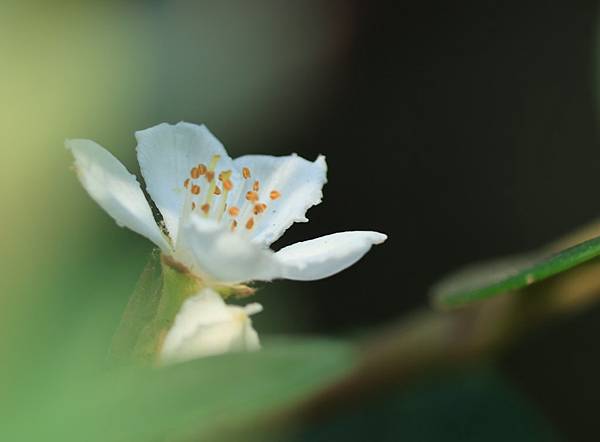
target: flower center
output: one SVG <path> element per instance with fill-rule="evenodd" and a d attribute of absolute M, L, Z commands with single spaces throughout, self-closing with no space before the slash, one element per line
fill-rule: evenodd
<path fill-rule="evenodd" d="M 232 170 L 222 170 L 217 173 L 217 167 L 220 159 L 220 155 L 214 155 L 208 165 L 198 164 L 191 169 L 189 177 L 185 179 L 183 186 L 189 194 L 191 205 L 191 211 L 200 211 L 204 217 L 210 218 L 220 222 L 227 222 L 232 232 L 236 231 L 241 223 L 247 232 L 253 230 L 260 220 L 262 214 L 266 212 L 268 206 L 263 200 L 268 200 L 270 204 L 281 197 L 281 192 L 271 188 L 268 193 L 262 192 L 260 181 L 252 178 L 252 172 L 247 166 L 242 169 L 242 181 L 237 185 L 231 180 Z M 261 192 L 264 199 L 261 200 Z"/>

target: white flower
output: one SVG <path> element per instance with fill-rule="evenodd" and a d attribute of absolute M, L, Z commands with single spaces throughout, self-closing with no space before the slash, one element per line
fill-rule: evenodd
<path fill-rule="evenodd" d="M 148 193 L 164 219 L 164 229 L 159 226 L 136 178 L 109 152 L 91 140 L 67 140 L 67 146 L 74 154 L 77 173 L 86 190 L 118 223 L 150 239 L 167 255 L 184 265 L 208 285 L 283 278 L 299 280 L 316 280 L 330 276 L 354 264 L 374 245 L 386 240 L 385 234 L 368 231 L 341 232 L 294 244 L 275 252 L 267 248 L 295 222 L 306 222 L 305 211 L 322 200 L 322 187 L 326 181 L 326 164 L 323 155 L 312 163 L 296 155 L 280 157 L 261 155 L 246 155 L 232 161 L 222 145 L 205 127 L 182 122 L 175 125 L 163 124 L 136 132 L 138 158 Z"/>
<path fill-rule="evenodd" d="M 174 325 L 166 336 L 161 353 L 161 361 L 171 363 L 199 357 L 235 351 L 252 351 L 260 348 L 258 335 L 252 326 L 249 316 L 259 312 L 263 309 L 259 304 L 253 303 L 242 307 L 226 305 L 221 296 L 212 290 L 207 288 L 186 300 L 176 318 Z"/>
<path fill-rule="evenodd" d="M 65 143 L 75 157 L 76 170 L 83 185 L 94 200 L 115 219 L 117 223 L 145 236 L 157 245 L 165 256 L 182 265 L 202 280 L 204 286 L 218 290 L 249 281 L 267 281 L 278 278 L 301 280 L 316 280 L 330 276 L 354 264 L 374 245 L 385 241 L 386 235 L 370 231 L 355 231 L 341 232 L 294 244 L 275 252 L 268 248 L 295 222 L 306 222 L 305 212 L 312 206 L 321 202 L 327 167 L 323 155 L 311 162 L 296 155 L 278 157 L 263 155 L 248 155 L 232 160 L 220 142 L 203 126 L 181 122 L 175 125 L 163 124 L 136 132 L 138 159 L 149 195 L 164 221 L 158 224 L 137 179 L 110 153 L 91 140 L 69 140 Z M 201 329 L 199 319 L 191 320 L 190 329 Z M 170 334 L 175 332 L 182 320 L 178 319 Z M 189 348 L 197 348 L 199 340 L 194 339 Z M 246 329 L 254 333 L 248 320 Z M 224 348 L 222 341 L 213 348 Z M 221 306 L 214 311 L 229 311 Z M 203 291 L 204 300 L 209 296 Z"/>

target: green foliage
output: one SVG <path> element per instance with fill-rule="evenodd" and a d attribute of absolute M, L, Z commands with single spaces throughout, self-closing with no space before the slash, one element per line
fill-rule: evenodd
<path fill-rule="evenodd" d="M 25 410 L 14 409 L 0 418 L 3 440 L 87 441 L 91 442 L 175 440 L 190 436 L 204 440 L 222 428 L 228 429 L 247 422 L 252 418 L 293 403 L 342 374 L 352 363 L 352 353 L 348 346 L 338 342 L 319 340 L 288 340 L 266 345 L 261 352 L 218 356 L 160 369 L 130 367 L 67 380 L 54 395 L 27 398 Z"/>
<path fill-rule="evenodd" d="M 140 278 L 127 306 L 120 325 L 114 337 L 111 351 L 112 361 L 118 364 L 134 362 L 152 363 L 155 359 L 163 338 L 173 323 L 175 317 L 184 301 L 199 290 L 199 282 L 189 274 L 181 272 L 162 261 L 159 250 L 154 250 Z"/>
<path fill-rule="evenodd" d="M 433 300 L 435 304 L 441 307 L 458 307 L 504 293 L 513 292 L 567 271 L 600 256 L 600 236 L 550 255 L 546 253 L 524 255 L 475 266 L 460 271 L 440 282 L 432 291 Z"/>
<path fill-rule="evenodd" d="M 354 353 L 350 346 L 342 342 L 314 339 L 284 339 L 271 342 L 265 339 L 260 352 L 217 356 L 161 368 L 132 363 L 131 354 L 144 340 L 144 330 L 158 330 L 167 324 L 155 320 L 160 309 L 170 313 L 183 298 L 177 297 L 161 306 L 162 294 L 189 293 L 189 283 L 177 273 L 164 274 L 159 255 L 154 254 L 143 273 L 113 341 L 111 359 L 119 364 L 104 365 L 108 344 L 122 306 L 120 287 L 128 285 L 131 257 L 124 253 L 113 261 L 114 270 L 100 267 L 108 258 L 100 252 L 72 273 L 75 263 L 64 263 L 65 276 L 53 281 L 45 276 L 38 281 L 49 288 L 18 310 L 11 310 L 13 321 L 3 323 L 4 332 L 0 337 L 2 360 L 0 367 L 0 440 L 20 441 L 101 442 L 123 441 L 210 440 L 235 428 L 247 426 L 262 416 L 268 417 L 290 407 L 336 379 L 354 366 Z M 90 286 L 94 277 L 103 281 L 103 287 Z"/>

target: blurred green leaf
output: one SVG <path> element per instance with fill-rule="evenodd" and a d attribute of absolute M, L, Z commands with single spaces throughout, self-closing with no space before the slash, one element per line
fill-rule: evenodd
<path fill-rule="evenodd" d="M 152 253 L 146 265 L 130 298 L 118 328 L 113 338 L 110 354 L 113 363 L 125 363 L 129 361 L 144 329 L 154 320 L 160 299 L 162 285 L 161 272 L 160 254 L 156 249 Z"/>
<path fill-rule="evenodd" d="M 464 269 L 444 279 L 432 289 L 432 296 L 435 304 L 442 307 L 458 307 L 494 296 L 523 288 L 561 273 L 587 262 L 600 255 L 600 237 L 596 237 L 556 253 L 550 254 L 546 252 L 522 255 L 473 266 Z"/>
<path fill-rule="evenodd" d="M 88 378 L 71 380 L 50 397 L 33 397 L 24 402 L 26 409 L 13 411 L 0 417 L 3 440 L 96 441 L 141 441 L 178 440 L 193 436 L 197 440 L 205 440 L 220 429 L 230 429 L 238 425 L 248 423 L 250 419 L 272 412 L 301 399 L 340 376 L 353 365 L 353 353 L 348 345 L 338 342 L 322 340 L 284 340 L 265 345 L 263 350 L 254 353 L 234 354 L 202 359 L 179 365 L 158 369 L 130 367 Z"/>

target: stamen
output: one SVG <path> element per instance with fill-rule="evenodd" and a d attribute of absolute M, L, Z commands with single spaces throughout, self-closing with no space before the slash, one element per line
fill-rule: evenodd
<path fill-rule="evenodd" d="M 209 215 L 208 214 L 210 210 L 210 204 L 206 203 L 201 206 L 202 213 L 203 211 L 205 215 Z"/>
<path fill-rule="evenodd" d="M 262 203 L 258 203 L 257 205 L 256 203 L 253 210 L 255 215 L 258 215 L 262 213 L 266 210 L 267 206 L 266 204 Z"/>
<path fill-rule="evenodd" d="M 223 195 L 219 204 L 216 212 L 217 216 L 217 220 L 220 222 L 226 210 L 227 206 L 227 200 L 229 191 L 232 189 L 233 185 L 230 180 L 232 174 L 232 170 L 228 170 L 220 172 L 218 178 L 221 182 L 224 190 Z M 217 195 L 221 194 L 221 190 L 217 186 L 216 189 L 219 189 L 219 193 Z"/>
<path fill-rule="evenodd" d="M 243 167 L 241 171 L 245 182 L 236 183 L 236 187 L 232 201 L 239 202 L 239 206 L 233 212 L 228 214 L 233 217 L 234 216 L 241 220 L 246 220 L 245 223 L 248 229 L 252 229 L 255 224 L 255 220 L 252 218 L 255 204 L 259 203 L 259 195 L 258 191 L 252 189 L 260 189 L 260 183 L 256 180 L 248 180 L 251 176 L 251 170 L 247 167 Z"/>
<path fill-rule="evenodd" d="M 215 170 L 216 166 L 220 159 L 220 155 L 213 155 L 211 159 L 211 162 L 209 163 L 208 170 L 213 171 Z"/>
<path fill-rule="evenodd" d="M 231 170 L 227 170 L 221 172 L 218 177 L 219 181 L 223 181 L 222 182 L 230 178 L 232 174 L 232 172 Z"/>
<path fill-rule="evenodd" d="M 275 190 L 274 190 L 270 192 L 270 198 L 271 200 L 275 200 L 279 198 L 280 198 L 281 195 L 279 191 Z"/>
<path fill-rule="evenodd" d="M 197 167 L 195 167 L 191 169 L 190 175 L 192 179 L 197 179 L 199 178 L 201 174 L 200 173 L 200 169 Z"/>
<path fill-rule="evenodd" d="M 212 158 L 205 176 L 208 182 L 210 183 L 207 195 L 205 200 L 205 204 L 211 204 L 214 193 L 216 186 L 216 182 L 214 178 L 215 173 L 214 172 L 220 158 L 220 155 L 214 155 Z M 205 214 L 209 213 L 206 210 Z"/>
<path fill-rule="evenodd" d="M 229 208 L 228 212 L 231 217 L 235 217 L 239 215 L 240 211 L 239 207 L 233 206 Z"/>
<path fill-rule="evenodd" d="M 216 195 L 221 195 L 221 189 L 217 186 L 216 186 L 213 192 L 215 196 Z"/>
<path fill-rule="evenodd" d="M 207 166 L 203 164 L 199 164 L 197 167 L 197 172 L 198 170 L 199 175 L 204 175 L 207 171 Z"/>
<path fill-rule="evenodd" d="M 201 190 L 200 186 L 193 184 L 191 190 L 192 194 L 197 195 L 199 195 Z"/>
<path fill-rule="evenodd" d="M 189 187 L 190 179 L 191 178 L 187 178 L 184 182 L 184 188 L 188 189 L 187 188 Z"/>

